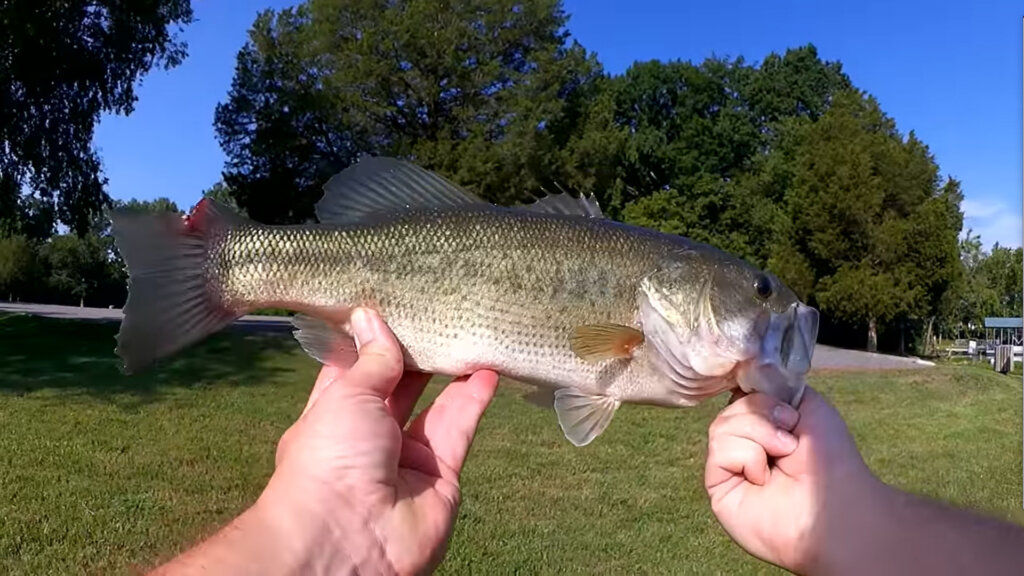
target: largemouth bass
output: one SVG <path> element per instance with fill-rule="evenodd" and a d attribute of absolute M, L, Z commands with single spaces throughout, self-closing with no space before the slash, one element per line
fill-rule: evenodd
<path fill-rule="evenodd" d="M 506 207 L 489 204 L 437 175 L 406 162 L 387 158 L 368 158 L 330 178 L 316 210 L 319 224 L 268 226 L 251 221 L 215 201 L 204 199 L 184 218 L 171 214 L 112 213 L 112 232 L 129 274 L 129 293 L 115 350 L 131 374 L 214 333 L 255 308 L 275 307 L 295 311 L 295 337 L 307 353 L 324 364 L 350 366 L 357 356 L 347 319 L 356 306 L 376 309 L 400 340 L 408 369 L 456 377 L 484 368 L 554 393 L 551 402 L 566 438 L 579 447 L 603 433 L 621 403 L 687 407 L 729 390 L 761 391 L 794 405 L 800 402 L 817 335 L 818 311 L 802 303 L 778 278 L 712 246 L 606 219 L 593 198 L 553 195 L 525 205 Z"/>

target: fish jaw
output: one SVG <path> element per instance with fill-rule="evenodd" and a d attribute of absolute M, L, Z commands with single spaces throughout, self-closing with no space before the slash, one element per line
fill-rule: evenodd
<path fill-rule="evenodd" d="M 747 393 L 762 392 L 795 407 L 799 405 L 806 387 L 806 375 L 810 369 L 817 336 L 819 317 L 817 310 L 797 301 L 782 313 L 772 313 L 762 341 L 760 353 L 756 358 L 742 363 L 737 369 L 736 379 L 740 389 Z"/>

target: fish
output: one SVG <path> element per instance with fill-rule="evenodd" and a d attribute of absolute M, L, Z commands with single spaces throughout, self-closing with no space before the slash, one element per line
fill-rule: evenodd
<path fill-rule="evenodd" d="M 592 195 L 553 194 L 514 206 L 493 205 L 443 177 L 403 159 L 368 156 L 329 178 L 314 209 L 318 221 L 299 225 L 263 225 L 212 199 L 203 199 L 186 215 L 116 211 L 110 213 L 112 236 L 127 268 L 128 292 L 115 350 L 127 375 L 139 372 L 223 329 L 254 309 L 275 308 L 293 311 L 294 337 L 308 355 L 325 365 L 351 367 L 358 355 L 348 318 L 356 307 L 375 309 L 398 338 L 407 370 L 456 377 L 487 369 L 536 388 L 543 403 L 553 408 L 563 434 L 574 446 L 586 446 L 603 433 L 622 404 L 689 407 L 730 390 L 760 391 L 797 407 L 802 396 L 817 337 L 818 314 L 776 276 L 709 244 L 607 218 Z"/>

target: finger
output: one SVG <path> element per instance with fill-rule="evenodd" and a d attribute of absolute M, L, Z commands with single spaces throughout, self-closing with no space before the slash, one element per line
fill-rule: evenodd
<path fill-rule="evenodd" d="M 332 383 L 340 377 L 343 372 L 341 368 L 333 366 L 324 365 L 319 373 L 306 404 L 302 412 L 303 415 L 309 411 L 326 388 Z"/>
<path fill-rule="evenodd" d="M 791 406 L 769 395 L 762 393 L 753 393 L 744 395 L 732 402 L 719 414 L 719 418 L 745 414 L 759 414 L 773 422 L 782 429 L 792 430 L 799 421 L 800 415 L 798 411 Z"/>
<path fill-rule="evenodd" d="M 796 437 L 788 431 L 778 427 L 772 422 L 759 413 L 750 412 L 717 419 L 709 429 L 709 443 L 717 439 L 725 437 L 736 437 L 751 441 L 761 446 L 764 451 L 769 455 L 776 458 L 787 456 L 795 450 L 798 444 Z"/>
<path fill-rule="evenodd" d="M 415 372 L 407 372 L 400 380 L 390 397 L 386 400 L 386 404 L 392 416 L 400 427 L 404 427 L 431 377 L 430 374 Z"/>
<path fill-rule="evenodd" d="M 344 394 L 370 394 L 384 400 L 392 393 L 404 370 L 404 362 L 401 347 L 393 333 L 376 312 L 366 308 L 359 308 L 353 311 L 350 319 L 352 331 L 358 352 L 358 359 L 344 376 Z"/>
<path fill-rule="evenodd" d="M 498 381 L 498 375 L 489 369 L 475 373 L 467 378 L 460 378 L 451 382 L 430 406 L 421 413 L 410 425 L 409 435 L 430 448 L 440 460 L 457 474 L 461 469 L 472 442 L 479 421 L 494 395 Z"/>
<path fill-rule="evenodd" d="M 761 445 L 744 438 L 733 436 L 720 436 L 709 442 L 707 462 L 705 468 L 705 487 L 709 490 L 737 476 L 741 476 L 755 485 L 763 486 L 770 476 L 767 455 Z"/>

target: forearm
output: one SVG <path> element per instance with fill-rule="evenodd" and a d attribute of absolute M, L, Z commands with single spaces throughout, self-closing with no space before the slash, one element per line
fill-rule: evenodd
<path fill-rule="evenodd" d="M 219 575 L 294 574 L 354 574 L 370 567 L 382 565 L 374 553 L 380 548 L 371 542 L 359 542 L 368 536 L 362 533 L 343 535 L 331 527 L 310 525 L 310 520 L 318 515 L 303 513 L 285 499 L 276 496 L 271 486 L 258 502 L 210 538 L 154 571 L 152 576 L 174 576 L 215 574 Z M 363 554 L 349 555 L 347 547 L 338 546 L 338 541 L 346 541 L 362 550 Z"/>
<path fill-rule="evenodd" d="M 825 553 L 807 573 L 832 575 L 873 574 L 1019 574 L 1024 567 L 1024 527 L 1003 522 L 906 493 L 878 482 L 871 490 L 871 504 L 849 510 L 843 527 L 824 546 Z"/>

